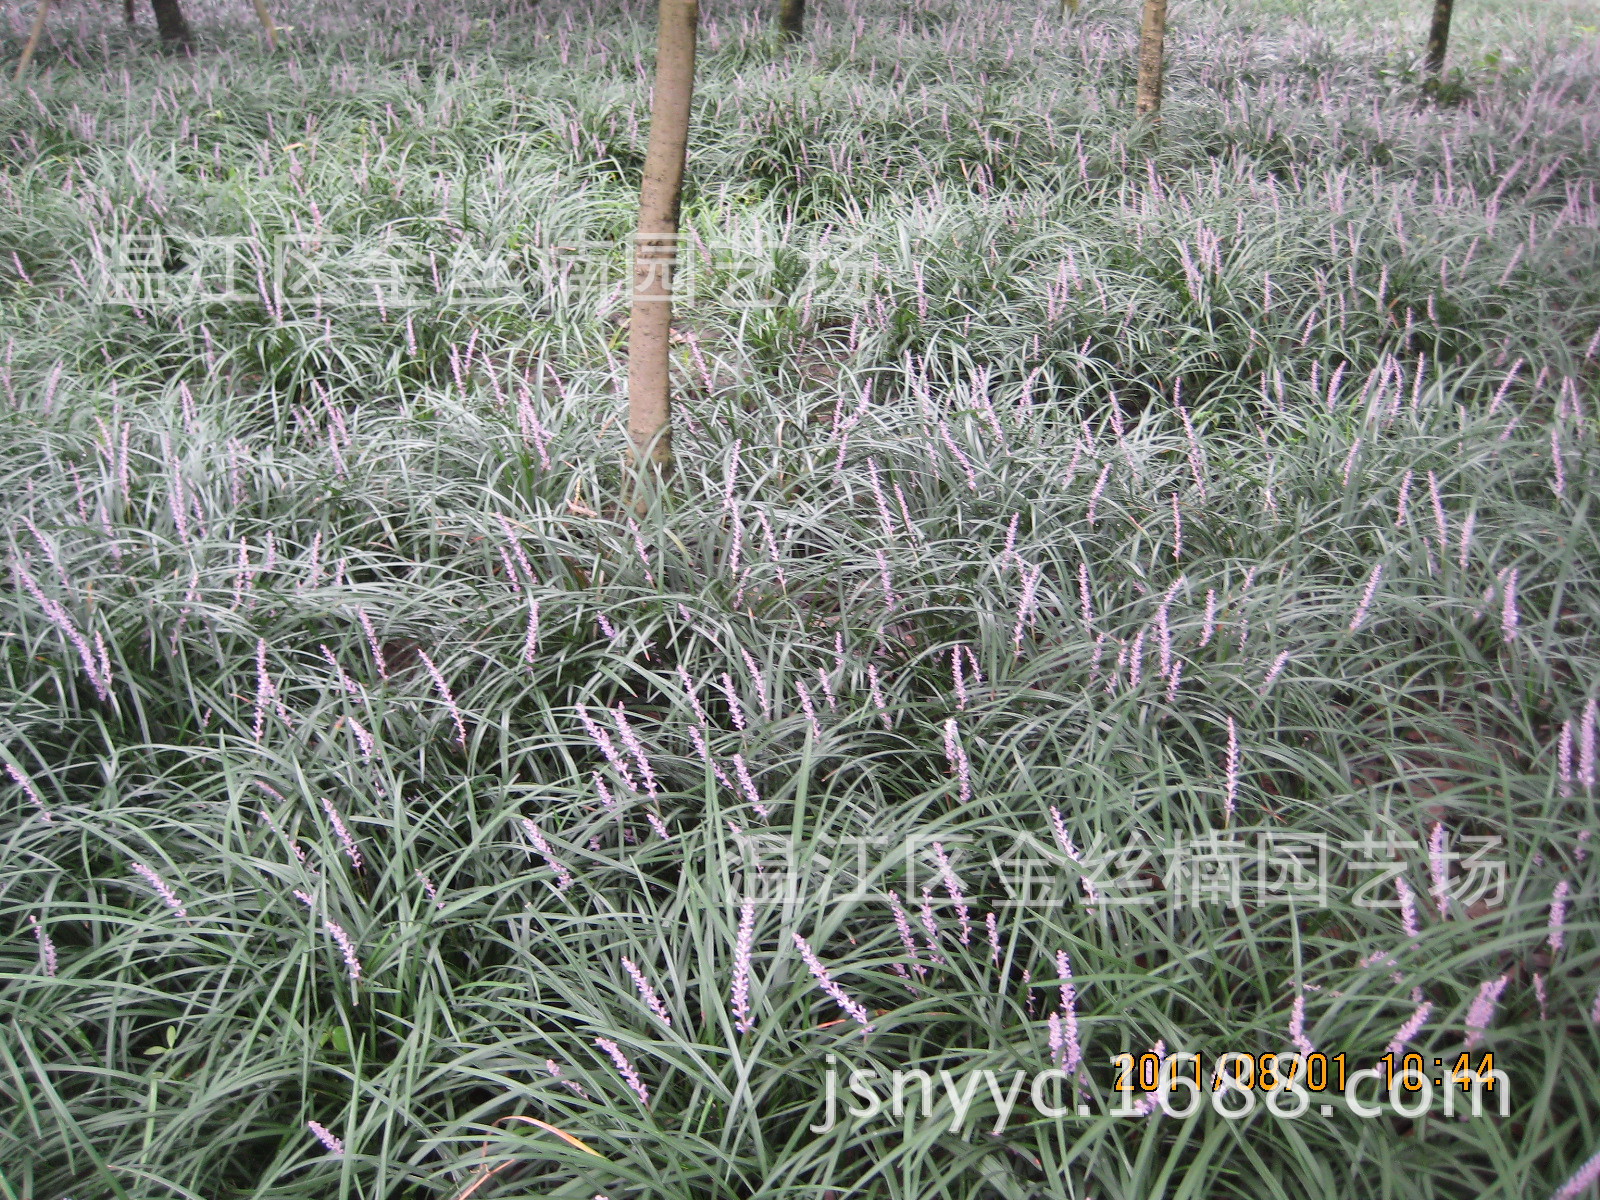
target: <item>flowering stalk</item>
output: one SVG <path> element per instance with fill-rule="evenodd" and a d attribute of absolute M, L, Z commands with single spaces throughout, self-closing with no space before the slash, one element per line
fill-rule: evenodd
<path fill-rule="evenodd" d="M 1438 540 L 1441 556 L 1448 554 L 1448 524 L 1435 472 L 1429 469 L 1428 476 L 1430 497 L 1438 535 Z"/>
<path fill-rule="evenodd" d="M 591 719 L 585 707 L 580 704 L 577 708 L 578 716 L 588 735 L 600 750 L 608 762 L 625 782 L 631 791 L 638 791 L 628 764 L 617 751 L 608 734 Z"/>
<path fill-rule="evenodd" d="M 1290 1039 L 1299 1054 L 1308 1059 L 1315 1052 L 1315 1048 L 1306 1035 L 1305 1030 L 1305 998 L 1303 992 L 1297 992 L 1292 1007 L 1289 1028 Z"/>
<path fill-rule="evenodd" d="M 961 466 L 967 478 L 969 490 L 977 492 L 977 483 L 975 473 L 971 463 L 967 457 L 956 444 L 945 420 L 939 419 L 938 426 L 940 436 Z"/>
<path fill-rule="evenodd" d="M 1276 657 L 1270 667 L 1262 686 L 1260 694 L 1264 696 L 1281 673 L 1290 658 L 1290 651 L 1285 650 Z"/>
<path fill-rule="evenodd" d="M 640 1098 L 641 1103 L 649 1105 L 649 1093 L 633 1066 L 614 1041 L 604 1038 L 596 1038 L 594 1044 L 606 1052 L 612 1060 L 628 1085 Z"/>
<path fill-rule="evenodd" d="M 870 1033 L 873 1029 L 869 1014 L 865 1007 L 848 995 L 843 988 L 832 979 L 830 974 L 806 940 L 797 932 L 792 935 L 794 942 L 807 966 L 817 981 L 820 988 L 825 992 L 853 1019 L 862 1027 L 863 1033 Z"/>
<path fill-rule="evenodd" d="M 755 1024 L 750 1016 L 749 993 L 749 983 L 753 944 L 755 912 L 755 899 L 745 898 L 742 903 L 735 948 L 735 960 L 730 1002 L 735 1019 L 735 1029 L 741 1033 L 749 1033 Z"/>
<path fill-rule="evenodd" d="M 1403 928 L 1408 937 L 1414 939 L 1420 936 L 1420 929 L 1414 894 L 1402 876 L 1396 876 L 1395 883 L 1400 902 Z"/>
<path fill-rule="evenodd" d="M 1368 581 L 1349 627 L 1350 632 L 1356 632 L 1364 622 L 1380 582 L 1384 564 L 1378 563 L 1373 568 Z"/>
<path fill-rule="evenodd" d="M 959 739 L 955 720 L 952 716 L 944 724 L 944 749 L 952 771 L 958 776 L 960 801 L 964 805 L 971 797 L 970 774 L 970 763 Z"/>
<path fill-rule="evenodd" d="M 696 726 L 690 726 L 688 731 L 688 735 L 702 761 L 712 770 L 716 778 L 726 787 L 733 791 L 735 786 L 711 755 L 700 728 Z"/>
<path fill-rule="evenodd" d="M 1567 905 L 1566 898 L 1569 892 L 1569 882 L 1564 879 L 1557 883 L 1553 894 L 1549 913 L 1547 942 L 1553 954 L 1560 953 L 1564 945 L 1564 925 Z"/>
<path fill-rule="evenodd" d="M 1421 1029 L 1428 1019 L 1433 1007 L 1432 1002 L 1421 1002 L 1411 1017 L 1397 1031 L 1387 1047 L 1387 1053 L 1399 1057 L 1404 1048 Z"/>
<path fill-rule="evenodd" d="M 1516 638 L 1519 619 L 1516 598 L 1516 589 L 1518 577 L 1518 569 L 1512 568 L 1508 573 L 1504 584 L 1502 598 L 1502 627 L 1503 639 L 1508 643 Z"/>
<path fill-rule="evenodd" d="M 709 723 L 708 718 L 698 699 L 697 689 L 684 666 L 680 662 L 675 668 L 689 703 L 700 725 L 705 728 Z"/>
<path fill-rule="evenodd" d="M 369 647 L 375 667 L 381 680 L 388 680 L 386 660 L 372 622 L 363 609 L 358 609 L 357 615 L 367 638 Z"/>
<path fill-rule="evenodd" d="M 614 710 L 619 732 L 625 745 L 639 768 L 648 793 L 653 796 L 659 792 L 657 781 L 642 745 L 627 719 L 624 706 L 619 703 Z"/>
<path fill-rule="evenodd" d="M 740 652 L 756 689 L 761 711 L 764 718 L 770 720 L 772 716 L 772 709 L 763 674 L 749 653 L 741 647 Z"/>
<path fill-rule="evenodd" d="M 13 561 L 12 571 L 39 604 L 47 616 L 68 638 L 77 650 L 86 673 L 101 700 L 108 699 L 110 685 L 109 664 L 103 653 L 98 663 L 85 637 L 79 631 L 62 605 L 46 596 L 32 575 L 23 567 Z"/>
<path fill-rule="evenodd" d="M 892 724 L 881 688 L 876 664 L 868 663 L 868 670 L 869 687 L 871 698 L 878 712 L 885 730 L 892 729 Z"/>
<path fill-rule="evenodd" d="M 1180 576 L 1169 588 L 1163 596 L 1157 611 L 1155 622 L 1157 631 L 1159 662 L 1159 676 L 1164 679 L 1170 676 L 1173 662 L 1171 633 L 1169 619 L 1170 605 L 1186 581 L 1185 577 Z"/>
<path fill-rule="evenodd" d="M 442 910 L 446 907 L 443 900 L 439 898 L 437 891 L 433 883 L 421 870 L 417 869 L 413 873 L 422 885 L 427 896 L 437 909 Z"/>
<path fill-rule="evenodd" d="M 547 865 L 557 876 L 557 892 L 563 892 L 571 886 L 572 878 L 562 862 L 556 857 L 536 824 L 531 818 L 523 817 L 521 822 L 534 848 L 544 859 Z"/>
<path fill-rule="evenodd" d="M 1140 1098 L 1133 1106 L 1135 1115 L 1147 1116 L 1156 1111 L 1159 1105 L 1158 1093 L 1151 1093 Z M 1165 1045 L 1164 1040 L 1158 1040 L 1150 1051 L 1158 1060 L 1157 1072 L 1159 1077 L 1160 1072 L 1164 1069 Z"/>
<path fill-rule="evenodd" d="M 1430 872 L 1433 883 L 1430 894 L 1434 895 L 1441 919 L 1448 915 L 1448 856 L 1446 852 L 1446 832 L 1441 822 L 1436 821 L 1430 832 L 1429 850 Z"/>
<path fill-rule="evenodd" d="M 1075 990 L 1069 957 L 1066 951 L 1058 951 L 1056 958 L 1060 987 L 1060 1022 L 1063 1046 L 1060 1061 L 1061 1067 L 1069 1076 L 1077 1074 L 1082 1062 Z"/>
<path fill-rule="evenodd" d="M 812 699 L 803 682 L 797 679 L 795 685 L 801 706 L 808 720 L 813 738 L 817 743 L 822 740 L 823 734 Z"/>
<path fill-rule="evenodd" d="M 53 823 L 54 815 L 49 811 L 30 779 L 13 764 L 7 763 L 6 769 L 11 778 L 20 786 L 31 802 L 39 809 L 41 820 L 47 824 Z"/>
<path fill-rule="evenodd" d="M 732 757 L 736 775 L 746 798 L 763 821 L 769 819 L 769 811 L 762 802 L 749 771 L 742 753 L 736 752 Z"/>
<path fill-rule="evenodd" d="M 1111 469 L 1111 464 L 1107 463 L 1102 470 L 1090 494 L 1087 511 L 1087 521 L 1091 529 L 1095 523 L 1097 505 L 1106 485 Z"/>
<path fill-rule="evenodd" d="M 576 1082 L 564 1078 L 559 1065 L 552 1059 L 547 1059 L 545 1066 L 549 1075 L 559 1081 L 568 1089 L 581 1098 L 587 1101 L 589 1097 L 585 1090 Z"/>
<path fill-rule="evenodd" d="M 324 918 L 325 929 L 333 938 L 339 947 L 347 969 L 348 977 L 353 987 L 359 983 L 362 971 L 360 963 L 351 940 L 343 927 L 330 918 Z"/>
<path fill-rule="evenodd" d="M 721 676 L 718 686 L 723 692 L 728 702 L 731 720 L 737 730 L 742 731 L 747 728 L 742 705 L 733 687 L 731 675 L 724 671 Z"/>
<path fill-rule="evenodd" d="M 467 736 L 462 714 L 445 679 L 432 659 L 426 652 L 419 649 L 419 654 L 437 690 L 446 704 L 458 731 L 457 744 L 462 747 L 466 746 Z"/>
<path fill-rule="evenodd" d="M 189 921 L 189 916 L 185 908 L 171 887 L 153 870 L 143 863 L 131 862 L 132 869 L 146 880 L 156 891 L 166 905 L 182 920 Z"/>
<path fill-rule="evenodd" d="M 1083 863 L 1080 855 L 1067 831 L 1061 813 L 1053 805 L 1049 809 L 1053 833 L 1062 852 L 1080 868 L 1080 883 L 1084 891 L 1088 908 L 1093 911 L 1099 898 L 1098 890 Z"/>
<path fill-rule="evenodd" d="M 913 970 L 921 977 L 926 977 L 927 968 L 922 965 L 908 917 L 896 892 L 891 889 L 887 894 L 897 931 Z"/>
<path fill-rule="evenodd" d="M 363 864 L 356 842 L 333 804 L 326 796 L 321 796 L 320 802 L 341 843 L 342 847 L 352 863 L 353 868 L 358 871 L 362 870 Z"/>
<path fill-rule="evenodd" d="M 1465 1044 L 1466 1049 L 1470 1050 L 1480 1041 L 1492 1021 L 1497 1003 L 1509 980 L 1509 974 L 1504 974 L 1496 979 L 1487 981 L 1481 985 L 1475 998 L 1469 1008 L 1465 1022 L 1467 1030 Z"/>
<path fill-rule="evenodd" d="M 658 994 L 640 968 L 624 955 L 620 961 L 634 983 L 641 997 L 657 1018 L 670 1027 L 672 1023 L 670 1015 Z"/>
<path fill-rule="evenodd" d="M 1231 715 L 1227 717 L 1228 737 L 1225 777 L 1225 819 L 1231 819 L 1236 809 L 1239 779 L 1239 748 L 1236 723 Z"/>
<path fill-rule="evenodd" d="M 1578 780 L 1586 790 L 1593 791 L 1597 785 L 1597 739 L 1597 728 L 1600 724 L 1600 702 L 1592 697 L 1585 705 L 1580 723 Z"/>
<path fill-rule="evenodd" d="M 355 699 L 361 699 L 361 691 L 349 677 L 330 648 L 325 644 L 319 644 L 319 651 L 325 660 L 333 669 L 342 689 L 346 694 Z"/>
<path fill-rule="evenodd" d="M 1600 1180 L 1600 1152 L 1597 1152 L 1572 1175 L 1552 1197 L 1552 1200 L 1578 1200 Z"/>
<path fill-rule="evenodd" d="M 919 919 L 925 931 L 925 939 L 930 958 L 934 965 L 945 965 L 946 961 L 938 951 L 940 932 L 932 907 L 932 896 L 929 888 L 923 888 L 922 899 L 919 908 Z"/>
<path fill-rule="evenodd" d="M 40 948 L 41 962 L 47 977 L 53 977 L 57 974 L 58 966 L 57 950 L 52 940 L 34 915 L 30 914 L 28 919 Z"/>
<path fill-rule="evenodd" d="M 539 642 L 540 606 L 538 601 L 533 601 L 531 605 L 522 655 L 524 663 L 531 669 L 534 665 Z"/>
<path fill-rule="evenodd" d="M 961 926 L 960 941 L 963 946 L 970 944 L 970 930 L 969 911 L 959 880 L 955 874 L 949 858 L 941 842 L 935 841 L 933 845 L 933 851 L 948 894 L 957 911 L 958 919 Z"/>
<path fill-rule="evenodd" d="M 255 741 L 260 742 L 264 736 L 267 704 L 275 697 L 275 690 L 267 669 L 266 660 L 267 644 L 265 638 L 259 638 L 256 650 L 257 682 L 253 731 Z"/>
<path fill-rule="evenodd" d="M 1015 556 L 1015 544 L 1021 512 L 1013 514 L 1008 525 L 1002 553 L 1000 557 L 998 567 L 1002 573 L 1010 561 Z"/>
<path fill-rule="evenodd" d="M 337 1158 L 342 1158 L 346 1154 L 343 1142 L 317 1121 L 307 1121 L 307 1127 L 330 1154 Z"/>
<path fill-rule="evenodd" d="M 266 809 L 262 807 L 259 811 L 259 818 L 280 838 L 287 841 L 292 851 L 300 863 L 306 864 L 307 860 L 306 854 L 294 839 L 288 837 L 278 826 Z M 257 781 L 257 785 L 270 794 L 282 800 L 278 793 Z"/>
<path fill-rule="evenodd" d="M 886 609 L 892 610 L 897 606 L 898 598 L 893 589 L 889 565 L 883 549 L 879 548 L 874 550 L 879 570 L 880 580 L 885 599 Z"/>
<path fill-rule="evenodd" d="M 830 711 L 837 711 L 838 704 L 836 696 L 826 673 L 822 668 L 817 668 L 817 674 L 819 682 Z"/>
<path fill-rule="evenodd" d="M 1563 798 L 1568 798 L 1572 795 L 1573 773 L 1573 737 L 1571 720 L 1563 721 L 1558 739 L 1557 760 L 1559 787 L 1559 795 Z"/>

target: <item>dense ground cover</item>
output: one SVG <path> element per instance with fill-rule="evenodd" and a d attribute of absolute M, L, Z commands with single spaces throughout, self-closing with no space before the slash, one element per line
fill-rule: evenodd
<path fill-rule="evenodd" d="M 194 62 L 160 62 L 97 9 L 66 10 L 26 87 L 0 98 L 4 704 L 0 711 L 0 1191 L 11 1196 L 577 1196 L 1520 1197 L 1550 1194 L 1600 1146 L 1595 821 L 1600 70 L 1592 5 L 1467 5 L 1445 106 L 1423 104 L 1414 68 L 1423 12 L 1263 1 L 1175 7 L 1166 127 L 1158 145 L 1130 126 L 1134 14 L 1102 0 L 1060 23 L 1053 3 L 829 3 L 800 47 L 776 50 L 762 14 L 709 5 L 685 219 L 699 276 L 682 316 L 678 492 L 637 524 L 617 512 L 623 256 L 642 153 L 647 10 L 543 4 L 321 5 L 286 12 L 288 54 L 268 60 L 241 4 L 196 10 L 206 49 Z M 1451 1065 L 1468 1043 L 1509 1077 L 1510 1117 L 1357 1116 L 1333 1093 L 1302 1116 L 1112 1116 L 1118 1052 L 1288 1052 L 1305 1044 L 1365 1067 L 1395 1042 Z M 868 1068 L 1012 1077 L 1071 1062 L 1088 1115 L 1010 1112 L 979 1084 L 969 1110 L 825 1120 L 827 1074 Z"/>

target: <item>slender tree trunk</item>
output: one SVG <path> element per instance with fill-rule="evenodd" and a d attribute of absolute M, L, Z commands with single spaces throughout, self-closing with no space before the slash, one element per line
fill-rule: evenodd
<path fill-rule="evenodd" d="M 802 36 L 804 28 L 805 10 L 805 0 L 780 0 L 778 25 L 781 37 L 787 41 L 797 40 Z"/>
<path fill-rule="evenodd" d="M 1435 0 L 1433 15 L 1426 48 L 1426 69 L 1428 74 L 1436 77 L 1441 74 L 1444 66 L 1453 9 L 1453 0 Z"/>
<path fill-rule="evenodd" d="M 14 77 L 14 82 L 20 82 L 30 64 L 43 34 L 50 5 L 50 0 L 38 0 L 33 24 Z"/>
<path fill-rule="evenodd" d="M 266 5 L 265 0 L 254 0 L 254 7 L 264 31 L 269 50 L 275 52 L 278 47 L 276 29 Z"/>
<path fill-rule="evenodd" d="M 1139 51 L 1136 109 L 1138 115 L 1148 115 L 1158 121 L 1161 107 L 1164 58 L 1164 40 L 1168 0 L 1144 0 Z"/>
<path fill-rule="evenodd" d="M 125 23 L 130 26 L 135 25 L 135 0 L 124 0 L 124 13 Z"/>
<path fill-rule="evenodd" d="M 663 477 L 671 468 L 671 401 L 669 382 L 672 277 L 675 266 L 681 186 L 685 168 L 695 57 L 698 0 L 659 0 L 658 52 L 635 251 L 634 287 L 629 329 L 628 370 L 629 462 L 638 473 L 633 500 L 638 510 L 648 507 L 645 476 Z"/>
<path fill-rule="evenodd" d="M 150 0 L 160 38 L 164 48 L 170 51 L 188 53 L 192 47 L 192 33 L 181 9 L 180 0 Z"/>

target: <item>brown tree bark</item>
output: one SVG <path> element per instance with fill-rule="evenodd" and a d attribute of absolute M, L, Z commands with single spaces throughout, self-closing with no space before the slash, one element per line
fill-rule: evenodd
<path fill-rule="evenodd" d="M 778 23 L 780 35 L 786 41 L 798 40 L 803 34 L 805 15 L 805 0 L 780 0 Z"/>
<path fill-rule="evenodd" d="M 1435 0 L 1434 10 L 1426 47 L 1426 70 L 1431 77 L 1440 75 L 1444 66 L 1453 9 L 1453 0 Z"/>
<path fill-rule="evenodd" d="M 151 6 L 157 26 L 158 33 L 164 48 L 169 51 L 187 53 L 192 49 L 193 35 L 181 9 L 180 0 L 151 0 Z"/>
<path fill-rule="evenodd" d="M 135 24 L 135 0 L 124 0 L 124 13 L 125 23 L 131 27 Z"/>
<path fill-rule="evenodd" d="M 658 50 L 635 250 L 634 288 L 629 328 L 628 384 L 629 465 L 637 473 L 633 488 L 635 509 L 648 508 L 646 477 L 662 478 L 671 468 L 671 401 L 669 375 L 672 278 L 675 269 L 681 187 L 685 169 L 696 48 L 697 0 L 659 0 Z"/>
<path fill-rule="evenodd" d="M 1162 97 L 1164 58 L 1164 41 L 1168 0 L 1144 0 L 1139 50 L 1136 102 L 1136 114 L 1159 120 Z"/>

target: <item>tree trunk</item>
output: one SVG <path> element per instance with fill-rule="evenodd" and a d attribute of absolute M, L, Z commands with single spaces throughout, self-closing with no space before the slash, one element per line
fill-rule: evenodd
<path fill-rule="evenodd" d="M 150 0 L 160 38 L 164 48 L 170 51 L 188 53 L 192 47 L 192 33 L 182 11 L 179 0 Z"/>
<path fill-rule="evenodd" d="M 263 28 L 268 45 L 270 51 L 276 52 L 278 46 L 276 29 L 264 0 L 254 0 L 254 6 L 259 20 Z"/>
<path fill-rule="evenodd" d="M 780 0 L 778 25 L 781 37 L 788 42 L 799 39 L 803 34 L 805 14 L 805 0 Z"/>
<path fill-rule="evenodd" d="M 1443 70 L 1446 54 L 1454 0 L 1436 0 L 1426 48 L 1426 70 L 1429 75 L 1438 76 Z"/>
<path fill-rule="evenodd" d="M 50 0 L 38 0 L 32 27 L 14 76 L 14 83 L 20 82 L 27 70 L 43 35 L 50 6 Z"/>
<path fill-rule="evenodd" d="M 135 24 L 135 0 L 124 0 L 124 13 L 125 23 L 131 27 Z"/>
<path fill-rule="evenodd" d="M 1136 98 L 1136 113 L 1159 120 L 1162 95 L 1167 0 L 1144 0 L 1139 51 L 1138 76 Z"/>
<path fill-rule="evenodd" d="M 671 468 L 671 403 L 669 380 L 672 276 L 675 267 L 681 185 L 684 173 L 693 85 L 698 0 L 659 0 L 658 52 L 636 240 L 633 299 L 629 328 L 628 371 L 629 463 L 636 472 L 634 503 L 637 510 L 648 508 L 645 476 L 663 477 Z"/>

